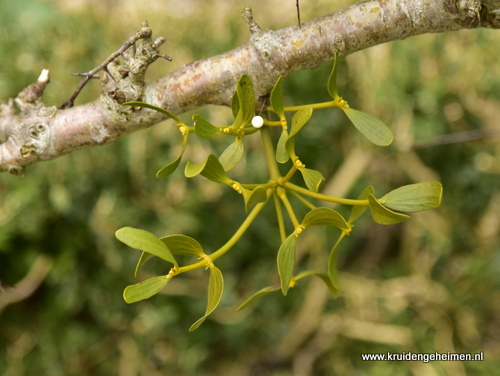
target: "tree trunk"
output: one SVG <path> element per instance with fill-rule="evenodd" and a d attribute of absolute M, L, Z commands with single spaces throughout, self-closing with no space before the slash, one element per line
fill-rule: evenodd
<path fill-rule="evenodd" d="M 286 78 L 301 70 L 312 69 L 333 58 L 336 53 L 341 57 L 375 45 L 424 33 L 436 33 L 468 28 L 500 28 L 500 0 L 382 0 L 360 2 L 352 6 L 309 22 L 275 31 L 261 29 L 253 19 L 251 9 L 245 8 L 242 16 L 250 27 L 251 37 L 247 43 L 226 53 L 189 64 L 154 82 L 144 83 L 144 75 L 148 66 L 162 55 L 157 51 L 162 39 L 151 40 L 151 31 L 146 25 L 119 50 L 97 69 L 88 73 L 86 81 L 98 70 L 105 71 L 101 78 L 102 96 L 93 102 L 65 109 L 45 106 L 41 99 L 43 91 L 49 81 L 48 72 L 43 71 L 37 82 L 25 89 L 7 105 L 0 105 L 0 170 L 22 176 L 25 166 L 38 161 L 51 159 L 81 148 L 112 142 L 120 136 L 151 126 L 163 120 L 163 116 L 155 111 L 123 105 L 127 101 L 140 100 L 178 114 L 209 104 L 229 105 L 239 78 L 246 73 L 253 79 L 256 96 L 267 95 L 280 75 Z M 124 59 L 120 66 L 113 58 L 121 55 Z M 128 48 L 141 40 L 136 49 Z M 127 55 L 126 49 L 133 51 Z"/>

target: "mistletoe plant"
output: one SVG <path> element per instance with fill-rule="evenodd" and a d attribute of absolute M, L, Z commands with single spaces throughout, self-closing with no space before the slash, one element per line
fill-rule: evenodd
<path fill-rule="evenodd" d="M 340 242 L 352 231 L 354 223 L 368 208 L 374 221 L 384 225 L 394 224 L 408 220 L 410 216 L 401 212 L 416 212 L 439 207 L 442 195 L 442 185 L 438 182 L 427 182 L 403 186 L 377 198 L 372 186 L 366 187 L 356 199 L 334 197 L 319 193 L 319 187 L 324 178 L 321 172 L 306 167 L 295 151 L 295 137 L 310 119 L 314 110 L 336 106 L 345 113 L 355 127 L 373 144 L 384 147 L 392 143 L 393 137 L 391 130 L 379 120 L 353 108 L 337 93 L 336 74 L 337 59 L 335 59 L 327 87 L 331 100 L 326 102 L 290 107 L 284 106 L 281 77 L 276 83 L 269 97 L 270 104 L 263 113 L 273 116 L 273 120 L 261 117 L 263 111 L 256 116 L 256 100 L 252 82 L 249 76 L 243 75 L 239 81 L 232 102 L 233 124 L 226 126 L 214 126 L 198 114 L 193 116 L 193 126 L 188 126 L 173 114 L 163 109 L 141 102 L 127 102 L 133 106 L 144 107 L 161 112 L 174 120 L 183 138 L 181 152 L 178 158 L 158 171 L 157 178 L 167 177 L 177 169 L 192 134 L 204 139 L 225 136 L 235 139 L 219 157 L 210 153 L 202 164 L 187 162 L 183 173 L 188 179 L 200 175 L 214 182 L 229 186 L 243 196 L 245 211 L 249 214 L 229 240 L 213 253 L 207 254 L 198 241 L 188 236 L 177 234 L 159 238 L 147 231 L 128 227 L 117 230 L 116 237 L 123 243 L 142 252 L 136 267 L 135 277 L 148 258 L 156 256 L 171 264 L 170 272 L 127 287 L 123 295 L 126 302 L 131 303 L 146 299 L 158 293 L 176 276 L 200 268 L 209 269 L 208 300 L 205 314 L 190 327 L 190 331 L 196 330 L 217 307 L 222 297 L 224 284 L 222 272 L 214 263 L 233 248 L 269 201 L 274 201 L 281 243 L 277 256 L 277 268 L 280 284 L 265 287 L 248 298 L 238 309 L 242 309 L 260 297 L 279 290 L 285 295 L 300 279 L 310 276 L 317 276 L 324 282 L 334 298 L 338 297 L 339 289 L 336 260 Z M 297 274 L 295 270 L 295 255 L 298 238 L 311 226 L 332 226 L 341 231 L 329 255 L 327 271 L 303 271 Z M 270 178 L 266 183 L 245 183 L 234 180 L 228 174 L 240 161 L 244 154 L 244 138 L 260 132 Z M 347 219 L 330 207 L 316 207 L 309 199 L 352 206 L 351 214 Z M 288 197 L 293 197 L 309 210 L 301 220 Z M 176 256 L 192 256 L 197 260 L 188 265 L 179 265 Z M 271 127 L 282 128 L 278 143 L 274 145 L 270 131 Z M 305 187 L 294 184 L 289 180 L 298 173 L 302 175 Z M 285 228 L 284 212 L 288 216 L 293 226 L 292 230 Z M 288 172 L 284 175 L 280 174 L 278 164 L 289 165 Z M 287 118 L 286 113 L 293 113 L 291 121 Z"/>

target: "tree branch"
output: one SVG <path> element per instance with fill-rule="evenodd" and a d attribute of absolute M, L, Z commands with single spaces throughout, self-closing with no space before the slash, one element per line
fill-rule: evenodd
<path fill-rule="evenodd" d="M 42 283 L 52 268 L 53 260 L 44 255 L 39 255 L 27 274 L 24 278 L 17 283 L 15 287 L 9 286 L 4 286 L 0 280 L 0 314 L 8 305 L 22 301 L 32 295 Z"/>
<path fill-rule="evenodd" d="M 113 54 L 95 70 L 89 72 L 92 76 L 99 70 L 110 71 L 101 78 L 102 95 L 96 101 L 64 110 L 45 106 L 40 98 L 48 81 L 48 73 L 42 74 L 36 83 L 29 86 L 7 105 L 0 105 L 0 153 L 0 170 L 22 175 L 26 165 L 40 161 L 54 158 L 81 148 L 109 143 L 121 136 L 153 125 L 165 119 L 159 113 L 143 108 L 133 108 L 121 105 L 126 101 L 139 100 L 164 108 L 176 115 L 208 104 L 229 105 L 237 82 L 245 72 L 252 78 L 257 96 L 267 95 L 280 75 L 286 78 L 301 70 L 316 68 L 323 63 L 332 59 L 336 51 L 340 57 L 375 45 L 424 33 L 436 33 L 477 27 L 500 28 L 500 0 L 442 0 L 438 1 L 414 0 L 381 0 L 361 2 L 337 12 L 305 23 L 275 31 L 261 29 L 254 20 L 250 9 L 246 8 L 242 14 L 252 32 L 249 42 L 229 52 L 189 64 L 154 82 L 145 85 L 143 79 L 147 67 L 161 55 L 149 32 L 145 33 L 137 50 L 121 65 L 117 59 L 124 53 Z"/>
<path fill-rule="evenodd" d="M 108 68 L 109 64 L 113 63 L 118 57 L 122 56 L 128 59 L 130 59 L 129 55 L 125 55 L 125 52 L 130 48 L 132 48 L 132 58 L 136 53 L 136 42 L 141 39 L 150 39 L 152 32 L 148 27 L 147 22 L 143 22 L 143 28 L 127 40 L 118 50 L 113 53 L 98 66 L 90 71 L 85 73 L 79 73 L 74 75 L 85 77 L 81 81 L 77 88 L 68 100 L 62 104 L 59 108 L 62 109 L 69 107 L 73 107 L 74 101 L 80 92 L 90 79 L 100 77 L 95 74 L 102 70 L 107 74 L 108 78 L 115 80 Z M 155 49 L 165 42 L 165 38 L 158 38 L 154 43 Z M 163 55 L 158 55 L 165 58 L 170 61 L 172 60 L 169 56 Z"/>

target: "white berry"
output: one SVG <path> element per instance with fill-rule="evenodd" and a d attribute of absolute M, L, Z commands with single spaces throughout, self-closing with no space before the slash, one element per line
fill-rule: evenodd
<path fill-rule="evenodd" d="M 257 128 L 261 128 L 262 127 L 264 123 L 264 119 L 260 116 L 254 116 L 251 122 L 253 127 Z"/>

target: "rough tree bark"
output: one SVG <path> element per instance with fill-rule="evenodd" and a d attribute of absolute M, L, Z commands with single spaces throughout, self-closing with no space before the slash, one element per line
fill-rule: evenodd
<path fill-rule="evenodd" d="M 119 51 L 124 60 L 120 65 L 117 60 L 103 66 L 104 73 L 101 78 L 102 95 L 95 102 L 64 109 L 46 106 L 41 99 L 43 91 L 49 81 L 48 71 L 43 71 L 37 82 L 25 89 L 14 99 L 0 106 L 0 170 L 22 176 L 25 166 L 43 160 L 51 159 L 81 148 L 112 142 L 120 136 L 154 125 L 165 119 L 158 113 L 150 110 L 121 105 L 126 101 L 140 100 L 166 109 L 176 115 L 208 104 L 229 105 L 237 82 L 245 72 L 252 78 L 257 96 L 268 94 L 280 74 L 285 78 L 300 70 L 313 69 L 332 59 L 336 52 L 341 57 L 375 45 L 424 33 L 435 33 L 472 28 L 500 28 L 500 0 L 382 0 L 360 2 L 352 6 L 309 22 L 275 31 L 261 29 L 254 20 L 250 9 L 246 8 L 242 14 L 252 32 L 249 42 L 229 52 L 189 64 L 154 82 L 144 83 L 144 74 L 148 66 L 162 56 L 157 49 L 163 40 L 152 41 L 150 29 L 145 25 L 136 35 L 141 41 L 137 47 Z M 88 74 L 93 76 L 95 69 Z"/>

